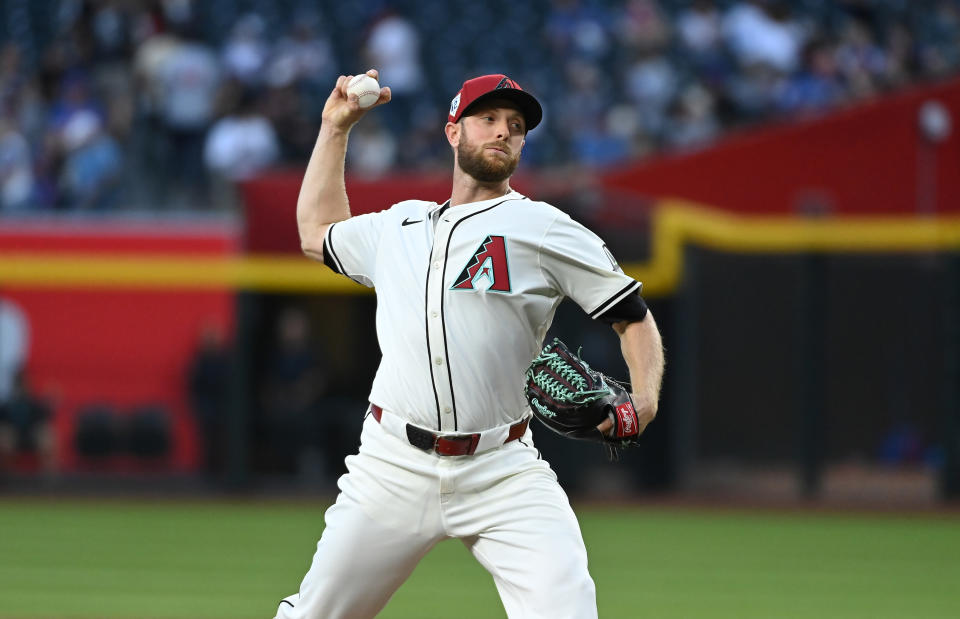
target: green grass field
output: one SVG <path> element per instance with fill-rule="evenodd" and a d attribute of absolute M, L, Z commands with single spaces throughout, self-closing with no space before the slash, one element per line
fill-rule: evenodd
<path fill-rule="evenodd" d="M 954 516 L 877 516 L 794 512 L 788 513 L 652 508 L 578 509 L 598 591 L 600 616 L 606 618 L 953 618 L 960 617 L 960 521 Z M 280 597 L 296 590 L 322 528 L 323 505 L 316 503 L 121 502 L 0 500 L 0 618 L 270 618 Z M 433 551 L 380 615 L 388 619 L 468 619 L 504 616 L 491 579 L 458 542 L 450 540 Z"/>

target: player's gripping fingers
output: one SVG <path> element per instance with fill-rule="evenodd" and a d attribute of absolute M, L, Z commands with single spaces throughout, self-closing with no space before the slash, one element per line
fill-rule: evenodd
<path fill-rule="evenodd" d="M 390 87 L 381 87 L 380 91 L 380 95 L 376 103 L 371 107 L 375 107 L 389 102 L 392 97 L 392 93 Z"/>
<path fill-rule="evenodd" d="M 346 88 L 349 81 L 354 76 L 346 75 L 340 75 L 325 104 L 321 115 L 322 125 L 341 130 L 348 130 L 363 115 L 358 106 L 355 99 L 351 102 L 346 93 Z"/>
<path fill-rule="evenodd" d="M 356 94 L 348 94 L 348 89 L 351 81 L 356 76 L 350 75 L 340 75 L 324 106 L 322 114 L 322 124 L 331 129 L 347 131 L 368 111 L 377 105 L 381 105 L 391 100 L 392 94 L 389 87 L 381 87 L 376 102 L 365 108 L 361 108 Z M 374 79 L 380 74 L 374 69 L 367 71 L 366 75 Z"/>
<path fill-rule="evenodd" d="M 392 92 L 390 87 L 380 87 L 380 95 L 376 103 L 372 107 L 386 103 L 390 101 L 392 97 Z M 379 82 L 379 71 L 376 69 L 368 69 L 366 74 Z"/>

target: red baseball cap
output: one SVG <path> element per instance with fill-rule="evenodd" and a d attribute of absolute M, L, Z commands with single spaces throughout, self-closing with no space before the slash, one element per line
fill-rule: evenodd
<path fill-rule="evenodd" d="M 451 102 L 448 118 L 449 122 L 457 122 L 475 104 L 481 101 L 493 98 L 504 98 L 514 103 L 521 109 L 526 121 L 526 130 L 530 131 L 538 125 L 542 118 L 542 109 L 540 104 L 534 96 L 523 90 L 517 82 L 501 74 L 493 74 L 478 77 L 465 81 L 460 90 Z"/>

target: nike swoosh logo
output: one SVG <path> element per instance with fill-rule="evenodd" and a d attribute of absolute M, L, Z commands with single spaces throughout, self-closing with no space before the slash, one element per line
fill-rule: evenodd
<path fill-rule="evenodd" d="M 416 220 L 412 221 L 408 219 L 410 218 L 406 218 L 402 221 L 401 225 L 403 226 L 407 226 L 408 225 L 422 222 L 424 220 Z"/>

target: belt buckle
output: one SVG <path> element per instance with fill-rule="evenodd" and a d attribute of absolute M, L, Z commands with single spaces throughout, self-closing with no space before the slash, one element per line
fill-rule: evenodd
<path fill-rule="evenodd" d="M 425 451 L 431 451 L 441 456 L 464 455 L 471 455 L 475 453 L 480 437 L 479 433 L 469 434 L 449 435 L 445 436 L 419 428 L 411 424 L 407 424 L 406 429 L 407 438 L 410 444 Z"/>
<path fill-rule="evenodd" d="M 465 455 L 472 455 L 475 453 L 481 434 L 475 433 L 473 434 L 467 434 L 448 436 L 437 436 L 436 443 L 434 449 L 435 453 L 442 456 Z M 441 451 L 442 441 L 454 448 Z"/>

